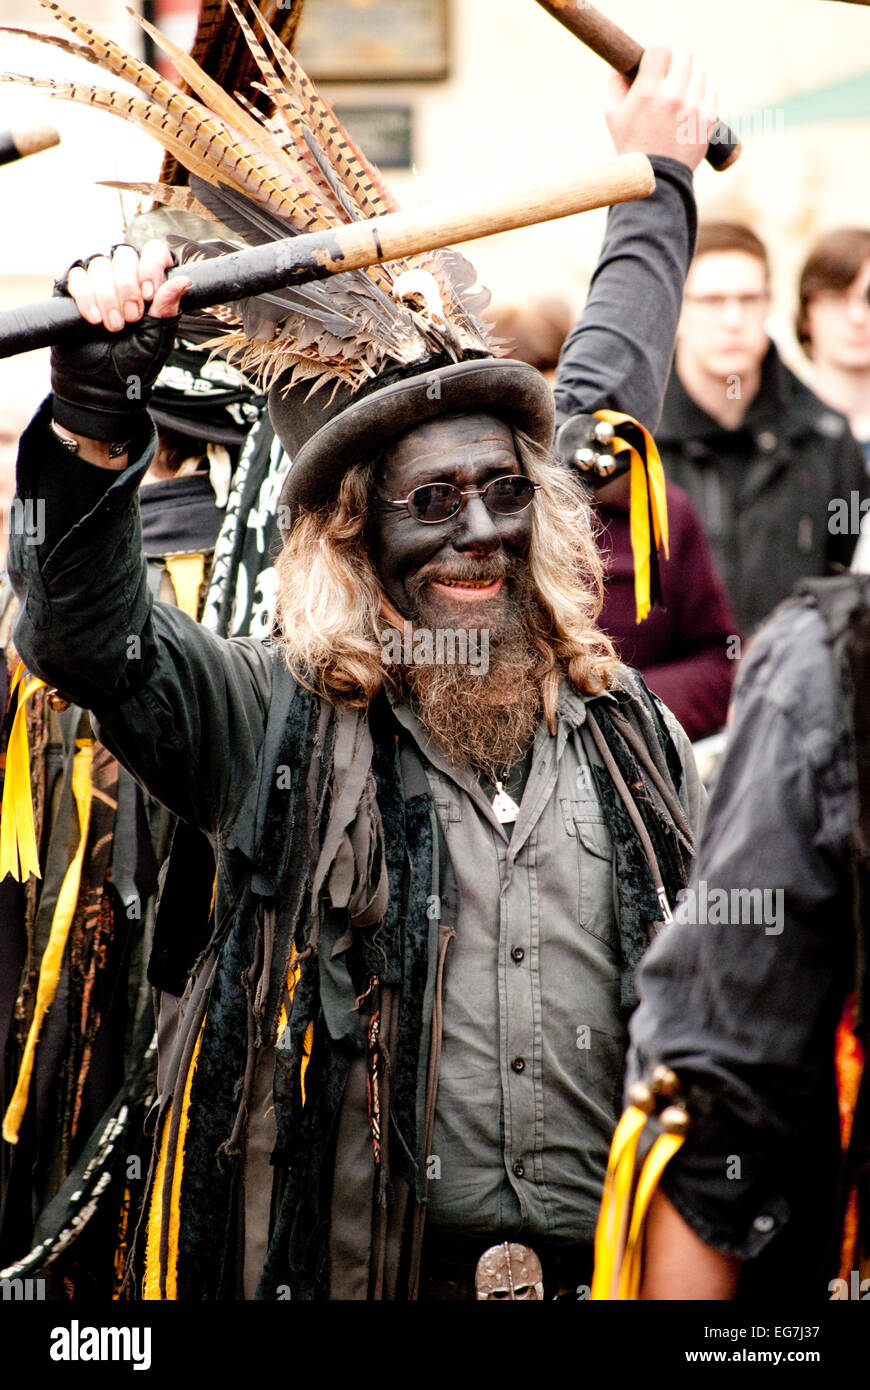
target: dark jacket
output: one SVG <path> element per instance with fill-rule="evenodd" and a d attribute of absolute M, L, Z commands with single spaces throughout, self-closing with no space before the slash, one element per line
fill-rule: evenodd
<path fill-rule="evenodd" d="M 357 1008 L 376 963 L 384 1046 L 390 1058 L 389 1097 L 383 1094 L 385 1142 L 393 1138 L 393 1196 L 380 1250 L 387 1270 L 377 1287 L 397 1286 L 398 1269 L 390 1265 L 394 1224 L 401 1225 L 402 1185 L 422 1172 L 422 1098 L 430 1093 L 425 1064 L 438 961 L 450 938 L 428 907 L 449 908 L 429 793 L 396 763 L 396 741 L 377 712 L 357 719 L 353 737 L 373 742 L 360 833 L 350 837 L 367 875 L 390 877 L 384 930 L 370 960 L 340 914 L 329 915 L 320 951 L 307 956 L 294 983 L 288 944 L 306 939 L 299 868 L 312 857 L 304 823 L 293 821 L 288 802 L 337 818 L 345 812 L 342 796 L 325 797 L 312 759 L 331 757 L 336 770 L 354 741 L 331 733 L 297 713 L 307 702 L 269 646 L 249 639 L 222 639 L 160 604 L 153 605 L 142 577 L 133 492 L 145 464 L 148 439 L 135 440 L 136 464 L 109 479 L 61 452 L 44 424 L 48 406 L 23 439 L 18 478 L 22 496 L 47 496 L 45 541 L 39 549 L 14 546 L 10 568 L 23 603 L 16 635 L 24 660 L 97 714 L 105 743 L 180 817 L 207 830 L 218 863 L 213 935 L 190 978 L 161 1085 L 160 1154 L 165 1134 L 173 1163 L 156 1162 L 150 1188 L 164 1197 L 150 1211 L 186 1211 L 180 1226 L 176 1287 L 164 1251 L 166 1228 L 150 1218 L 146 1242 L 162 1272 L 146 1296 L 172 1298 L 238 1290 L 236 1271 L 221 1255 L 239 1239 L 224 1223 L 238 1201 L 244 1116 L 258 1093 L 257 1052 L 268 1051 L 274 1063 L 275 1166 L 285 1181 L 261 1288 L 293 1288 L 293 1298 L 322 1291 L 361 1266 L 352 1259 L 334 1259 L 328 1272 L 329 1202 L 344 1217 L 359 1209 L 366 1242 L 376 1228 L 357 1198 L 374 1183 L 360 1183 L 354 1143 L 370 1165 L 377 1106 L 366 1125 L 366 1055 L 379 1047 Z M 566 406 L 584 411 L 608 404 L 632 409 L 632 363 L 640 380 L 633 412 L 652 419 L 658 411 L 655 363 L 643 337 L 631 347 L 627 326 L 641 301 L 663 337 L 673 326 L 694 227 L 689 172 L 676 165 L 656 195 L 660 210 L 613 210 L 605 249 L 611 278 L 612 358 L 598 376 L 595 361 L 564 394 Z M 640 851 L 616 882 L 635 897 L 633 922 L 656 920 L 660 902 Z M 683 877 L 676 830 L 664 802 L 652 831 L 665 884 Z M 663 779 L 694 781 L 665 730 L 652 736 L 651 758 L 665 760 Z M 620 805 L 610 798 L 617 845 L 633 848 L 633 831 Z M 598 276 L 597 296 L 603 361 L 607 276 Z M 386 851 L 370 840 L 375 791 Z M 334 1143 L 336 1123 L 344 1125 L 346 1105 L 353 1143 Z M 635 785 L 639 776 L 628 760 L 622 778 Z M 663 223 L 647 245 L 643 227 Z M 377 1220 L 387 1209 L 384 1175 Z M 638 716 L 644 700 L 625 697 Z M 279 1039 L 273 1050 L 258 1046 L 266 1037 Z M 627 284 L 639 262 L 634 296 Z M 341 1219 L 331 1233 L 348 1238 Z M 660 265 L 653 250 L 665 242 Z"/>
<path fill-rule="evenodd" d="M 660 560 L 663 607 L 652 607 L 646 620 L 637 624 L 628 499 L 600 499 L 598 512 L 605 527 L 598 542 L 606 558 L 607 576 L 604 605 L 598 622 L 615 642 L 622 660 L 640 670 L 649 686 L 668 705 L 692 741 L 713 734 L 724 725 L 739 646 L 737 624 L 694 507 L 682 489 L 667 483 L 670 558 Z"/>
<path fill-rule="evenodd" d="M 212 940 L 183 963 L 193 971 L 173 1022 L 173 1042 L 161 1059 L 160 1163 L 152 1167 L 152 1194 L 168 1184 L 181 1219 L 177 1263 L 150 1232 L 162 1207 L 154 1201 L 149 1221 L 146 1297 L 238 1297 L 242 1246 L 234 1227 L 244 1166 L 243 1123 L 253 1102 L 254 1072 L 276 1057 L 274 1165 L 289 1174 L 262 1278 L 263 1298 L 286 1286 L 297 1297 L 319 1296 L 327 1287 L 328 1202 L 346 1218 L 348 1183 L 356 1181 L 355 1211 L 377 1187 L 362 1178 L 353 1147 L 339 1146 L 330 1184 L 330 1147 L 340 1115 L 366 1094 L 364 998 L 394 1023 L 383 1039 L 391 1057 L 389 1125 L 413 1159 L 402 1179 L 420 1183 L 426 1156 L 424 1115 L 434 1103 L 434 1084 L 424 1062 L 450 936 L 448 914 L 463 881 L 452 891 L 445 875 L 450 862 L 433 829 L 433 801 L 422 770 L 417 785 L 385 711 L 376 703 L 366 712 L 336 709 L 334 742 L 320 701 L 312 712 L 273 646 L 248 638 L 222 639 L 173 608 L 152 601 L 140 557 L 135 489 L 148 460 L 146 451 L 111 481 L 97 505 L 50 550 L 13 543 L 10 571 L 22 604 L 14 632 L 27 665 L 95 714 L 102 743 L 172 811 L 207 832 L 217 865 Z M 616 699 L 683 804 L 676 821 L 651 785 L 650 833 L 669 900 L 685 880 L 677 825 L 696 822 L 702 796 L 687 745 L 626 671 L 618 689 L 593 701 L 602 728 Z M 616 868 L 600 881 L 625 887 L 632 901 L 619 899 L 620 971 L 628 979 L 661 908 L 629 823 L 604 777 L 600 787 L 589 766 L 570 785 L 591 788 L 596 821 L 611 826 Z M 69 462 L 46 427 L 47 406 L 22 436 L 18 482 L 26 496 L 36 476 L 51 498 L 51 481 Z M 292 929 L 301 960 L 320 865 L 324 872 L 322 941 L 284 1002 Z M 385 1205 L 391 1240 L 404 1249 L 410 1226 L 403 1197 Z M 384 872 L 388 880 L 382 921 L 352 911 L 356 895 L 369 903 Z M 323 775 L 333 789 L 309 827 L 303 807 Z M 372 1155 L 364 1109 L 361 1121 L 348 1119 L 362 1156 Z M 186 949 L 190 923 L 177 922 L 174 970 Z M 553 910 L 542 859 L 534 880 Z M 335 1292 L 347 1266 L 336 1259 L 329 1287 Z M 634 785 L 642 774 L 626 762 L 622 778 Z M 277 1019 L 286 1006 L 288 1042 Z M 355 897 L 346 905 L 349 864 Z M 369 1248 L 355 1230 L 354 1247 Z"/>
<path fill-rule="evenodd" d="M 835 1192 L 840 1147 L 834 1069 L 834 1034 L 853 975 L 855 883 L 850 862 L 856 787 L 842 684 L 819 606 L 806 597 L 781 607 L 753 644 L 736 691 L 730 739 L 710 802 L 689 891 L 644 961 L 640 974 L 641 1003 L 633 1018 L 629 1081 L 663 1061 L 680 1075 L 693 1119 L 690 1137 L 666 1173 L 663 1186 L 679 1212 L 706 1244 L 751 1262 L 744 1271 L 740 1293 L 770 1299 L 796 1295 L 828 1299 L 828 1283 L 837 1271 Z M 855 584 L 847 577 L 826 586 Z"/>
<path fill-rule="evenodd" d="M 854 491 L 863 499 L 870 491 L 860 449 L 844 417 L 826 406 L 786 368 L 772 344 L 763 364 L 761 386 L 739 430 L 725 430 L 690 397 L 675 371 L 671 374 L 657 439 L 667 478 L 684 488 L 699 512 L 742 631 L 747 635 L 786 597 L 800 578 L 828 575 L 836 565 L 848 566 L 857 540 L 857 530 L 841 534 L 830 504 L 841 498 L 847 505 Z"/>

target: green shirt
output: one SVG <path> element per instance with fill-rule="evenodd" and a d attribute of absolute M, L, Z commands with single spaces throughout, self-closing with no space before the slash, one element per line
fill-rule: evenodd
<path fill-rule="evenodd" d="M 394 705 L 394 712 L 419 747 L 460 889 L 457 934 L 448 951 L 445 974 L 443 1046 L 432 1152 L 429 1156 L 429 1227 L 456 1236 L 489 1238 L 521 1236 L 556 1243 L 590 1242 L 593 1238 L 612 1134 L 620 1112 L 628 1024 L 620 1005 L 621 960 L 611 837 L 596 793 L 583 728 L 587 714 L 583 697 L 562 686 L 555 739 L 540 724 L 518 817 L 513 826 L 501 827 L 476 776 L 453 766 L 431 743 L 424 727 L 407 706 Z M 690 821 L 701 796 L 692 764 L 687 775 Z M 671 720 L 678 746 L 691 764 L 686 737 Z"/>

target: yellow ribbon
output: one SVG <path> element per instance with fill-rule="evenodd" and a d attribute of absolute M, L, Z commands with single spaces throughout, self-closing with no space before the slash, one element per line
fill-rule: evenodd
<path fill-rule="evenodd" d="M 665 1167 L 684 1142 L 686 1135 L 665 1131 L 656 1138 L 642 1166 L 629 1219 L 629 1211 L 639 1137 L 648 1117 L 645 1112 L 631 1105 L 624 1113 L 617 1127 L 611 1146 L 601 1208 L 595 1234 L 595 1263 L 590 1299 L 598 1301 L 637 1300 L 641 1280 L 644 1225 L 651 1201 Z"/>
<path fill-rule="evenodd" d="M 595 411 L 596 417 L 612 425 L 617 432 L 612 443 L 615 456 L 628 450 L 630 457 L 630 530 L 635 576 L 636 621 L 641 623 L 648 615 L 651 601 L 652 581 L 652 549 L 663 548 L 665 557 L 669 555 L 668 517 L 664 471 L 653 437 L 633 417 L 607 410 Z M 618 428 L 626 425 L 634 427 L 642 435 L 645 446 L 645 458 L 634 444 L 619 435 Z"/>
<path fill-rule="evenodd" d="M 601 1208 L 596 1229 L 594 1272 L 590 1296 L 593 1301 L 606 1301 L 611 1298 L 625 1229 L 628 1218 L 628 1209 L 634 1172 L 636 1151 L 640 1133 L 647 1121 L 647 1114 L 636 1106 L 629 1106 L 622 1116 L 613 1137 L 606 1174 Z"/>
<path fill-rule="evenodd" d="M 167 1266 L 165 1272 L 165 1297 L 167 1301 L 177 1301 L 177 1275 L 181 1204 L 181 1189 L 184 1167 L 184 1153 L 188 1128 L 191 1092 L 199 1056 L 205 1022 L 203 1017 L 185 1080 L 177 1138 L 174 1152 L 167 1234 Z M 143 1301 L 161 1301 L 160 1280 L 160 1251 L 163 1223 L 165 1218 L 163 1198 L 171 1123 L 171 1108 L 165 1112 L 147 1225 L 145 1271 L 143 1285 Z"/>
<path fill-rule="evenodd" d="M 26 1041 L 20 1070 L 13 1095 L 4 1118 L 2 1129 L 3 1138 L 10 1144 L 17 1144 L 20 1125 L 27 1103 L 36 1049 L 42 1025 L 56 993 L 66 942 L 79 897 L 82 867 L 89 829 L 92 793 L 91 769 L 94 740 L 77 740 L 72 772 L 72 789 L 78 812 L 80 835 L 78 846 L 64 877 L 54 912 L 48 941 L 40 967 L 35 1010 Z"/>
<path fill-rule="evenodd" d="M 314 1025 L 313 1020 L 308 1023 L 303 1041 L 303 1054 L 300 1066 L 300 1086 L 302 1107 L 305 1107 L 307 1098 L 305 1076 L 310 1062 L 313 1045 L 314 1033 Z"/>
<path fill-rule="evenodd" d="M 644 1224 L 651 1200 L 658 1186 L 662 1174 L 669 1161 L 684 1143 L 685 1135 L 665 1132 L 657 1137 L 644 1163 L 639 1179 L 619 1283 L 619 1299 L 637 1301 L 639 1291 L 642 1268 L 643 1234 Z"/>
<path fill-rule="evenodd" d="M 178 607 L 194 620 L 198 619 L 199 598 L 205 573 L 205 555 L 200 553 L 195 554 L 167 556 L 164 562 L 175 592 Z"/>
<path fill-rule="evenodd" d="M 7 747 L 5 776 L 0 819 L 0 880 L 10 873 L 17 882 L 34 875 L 41 878 L 35 832 L 30 774 L 30 760 L 27 733 L 26 701 L 38 690 L 47 684 L 34 676 L 26 682 L 24 663 L 20 661 L 13 676 L 10 694 L 20 686 L 18 702 Z"/>
<path fill-rule="evenodd" d="M 302 1057 L 300 1067 L 300 1086 L 303 1109 L 307 1099 L 305 1077 L 311 1058 L 314 1036 L 314 1024 L 312 1019 L 308 1024 L 303 1039 Z M 295 944 L 291 947 L 291 955 L 286 980 L 288 995 L 288 1002 L 291 1006 L 302 967 L 296 963 L 297 954 Z M 288 1023 L 288 1008 L 282 1001 L 276 1035 L 279 1041 Z"/>

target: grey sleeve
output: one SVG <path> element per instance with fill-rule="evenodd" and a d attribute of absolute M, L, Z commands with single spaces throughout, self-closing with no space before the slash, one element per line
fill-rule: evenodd
<path fill-rule="evenodd" d="M 563 345 L 555 389 L 556 410 L 567 416 L 608 408 L 631 415 L 651 432 L 657 427 L 671 365 L 684 283 L 694 250 L 697 222 L 691 172 L 686 165 L 669 158 L 653 156 L 651 160 L 656 176 L 656 188 L 649 198 L 615 206 L 610 210 L 605 239 L 581 319 Z"/>
<path fill-rule="evenodd" d="M 807 1136 L 818 1135 L 821 1115 L 831 1116 L 833 1039 L 851 959 L 850 914 L 844 898 L 850 817 L 848 763 L 838 691 L 820 617 L 808 608 L 789 605 L 781 610 L 757 639 L 739 687 L 729 747 L 709 806 L 691 884 L 680 896 L 674 920 L 650 948 L 639 973 L 640 1004 L 632 1020 L 628 1084 L 662 1061 L 678 1072 L 688 1099 L 693 1128 L 684 1146 L 667 1170 L 663 1187 L 686 1221 L 707 1244 L 743 1259 L 756 1255 L 789 1219 L 788 1168 Z"/>
<path fill-rule="evenodd" d="M 41 543 L 19 532 L 11 537 L 8 568 L 20 604 L 13 640 L 28 669 L 96 716 L 102 741 L 153 795 L 184 819 L 214 832 L 231 821 L 256 772 L 271 684 L 271 657 L 261 643 L 246 639 L 225 640 L 201 627 L 175 608 L 151 601 L 142 551 L 136 492 L 150 455 L 150 447 L 70 516 L 65 533 L 57 540 L 57 497 L 53 495 L 44 409 L 23 434 L 18 465 L 18 493 L 26 501 L 41 502 L 52 519 L 51 538 Z"/>

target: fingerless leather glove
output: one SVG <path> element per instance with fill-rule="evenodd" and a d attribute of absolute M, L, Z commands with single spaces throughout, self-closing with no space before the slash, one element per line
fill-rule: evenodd
<path fill-rule="evenodd" d="M 142 319 L 113 334 L 101 327 L 83 326 L 83 337 L 78 343 L 54 346 L 51 351 L 51 384 L 54 397 L 54 420 L 72 433 L 110 443 L 130 440 L 145 424 L 151 389 L 171 351 L 180 317 L 156 318 L 146 314 Z M 66 275 L 55 286 L 55 295 L 66 295 Z"/>

